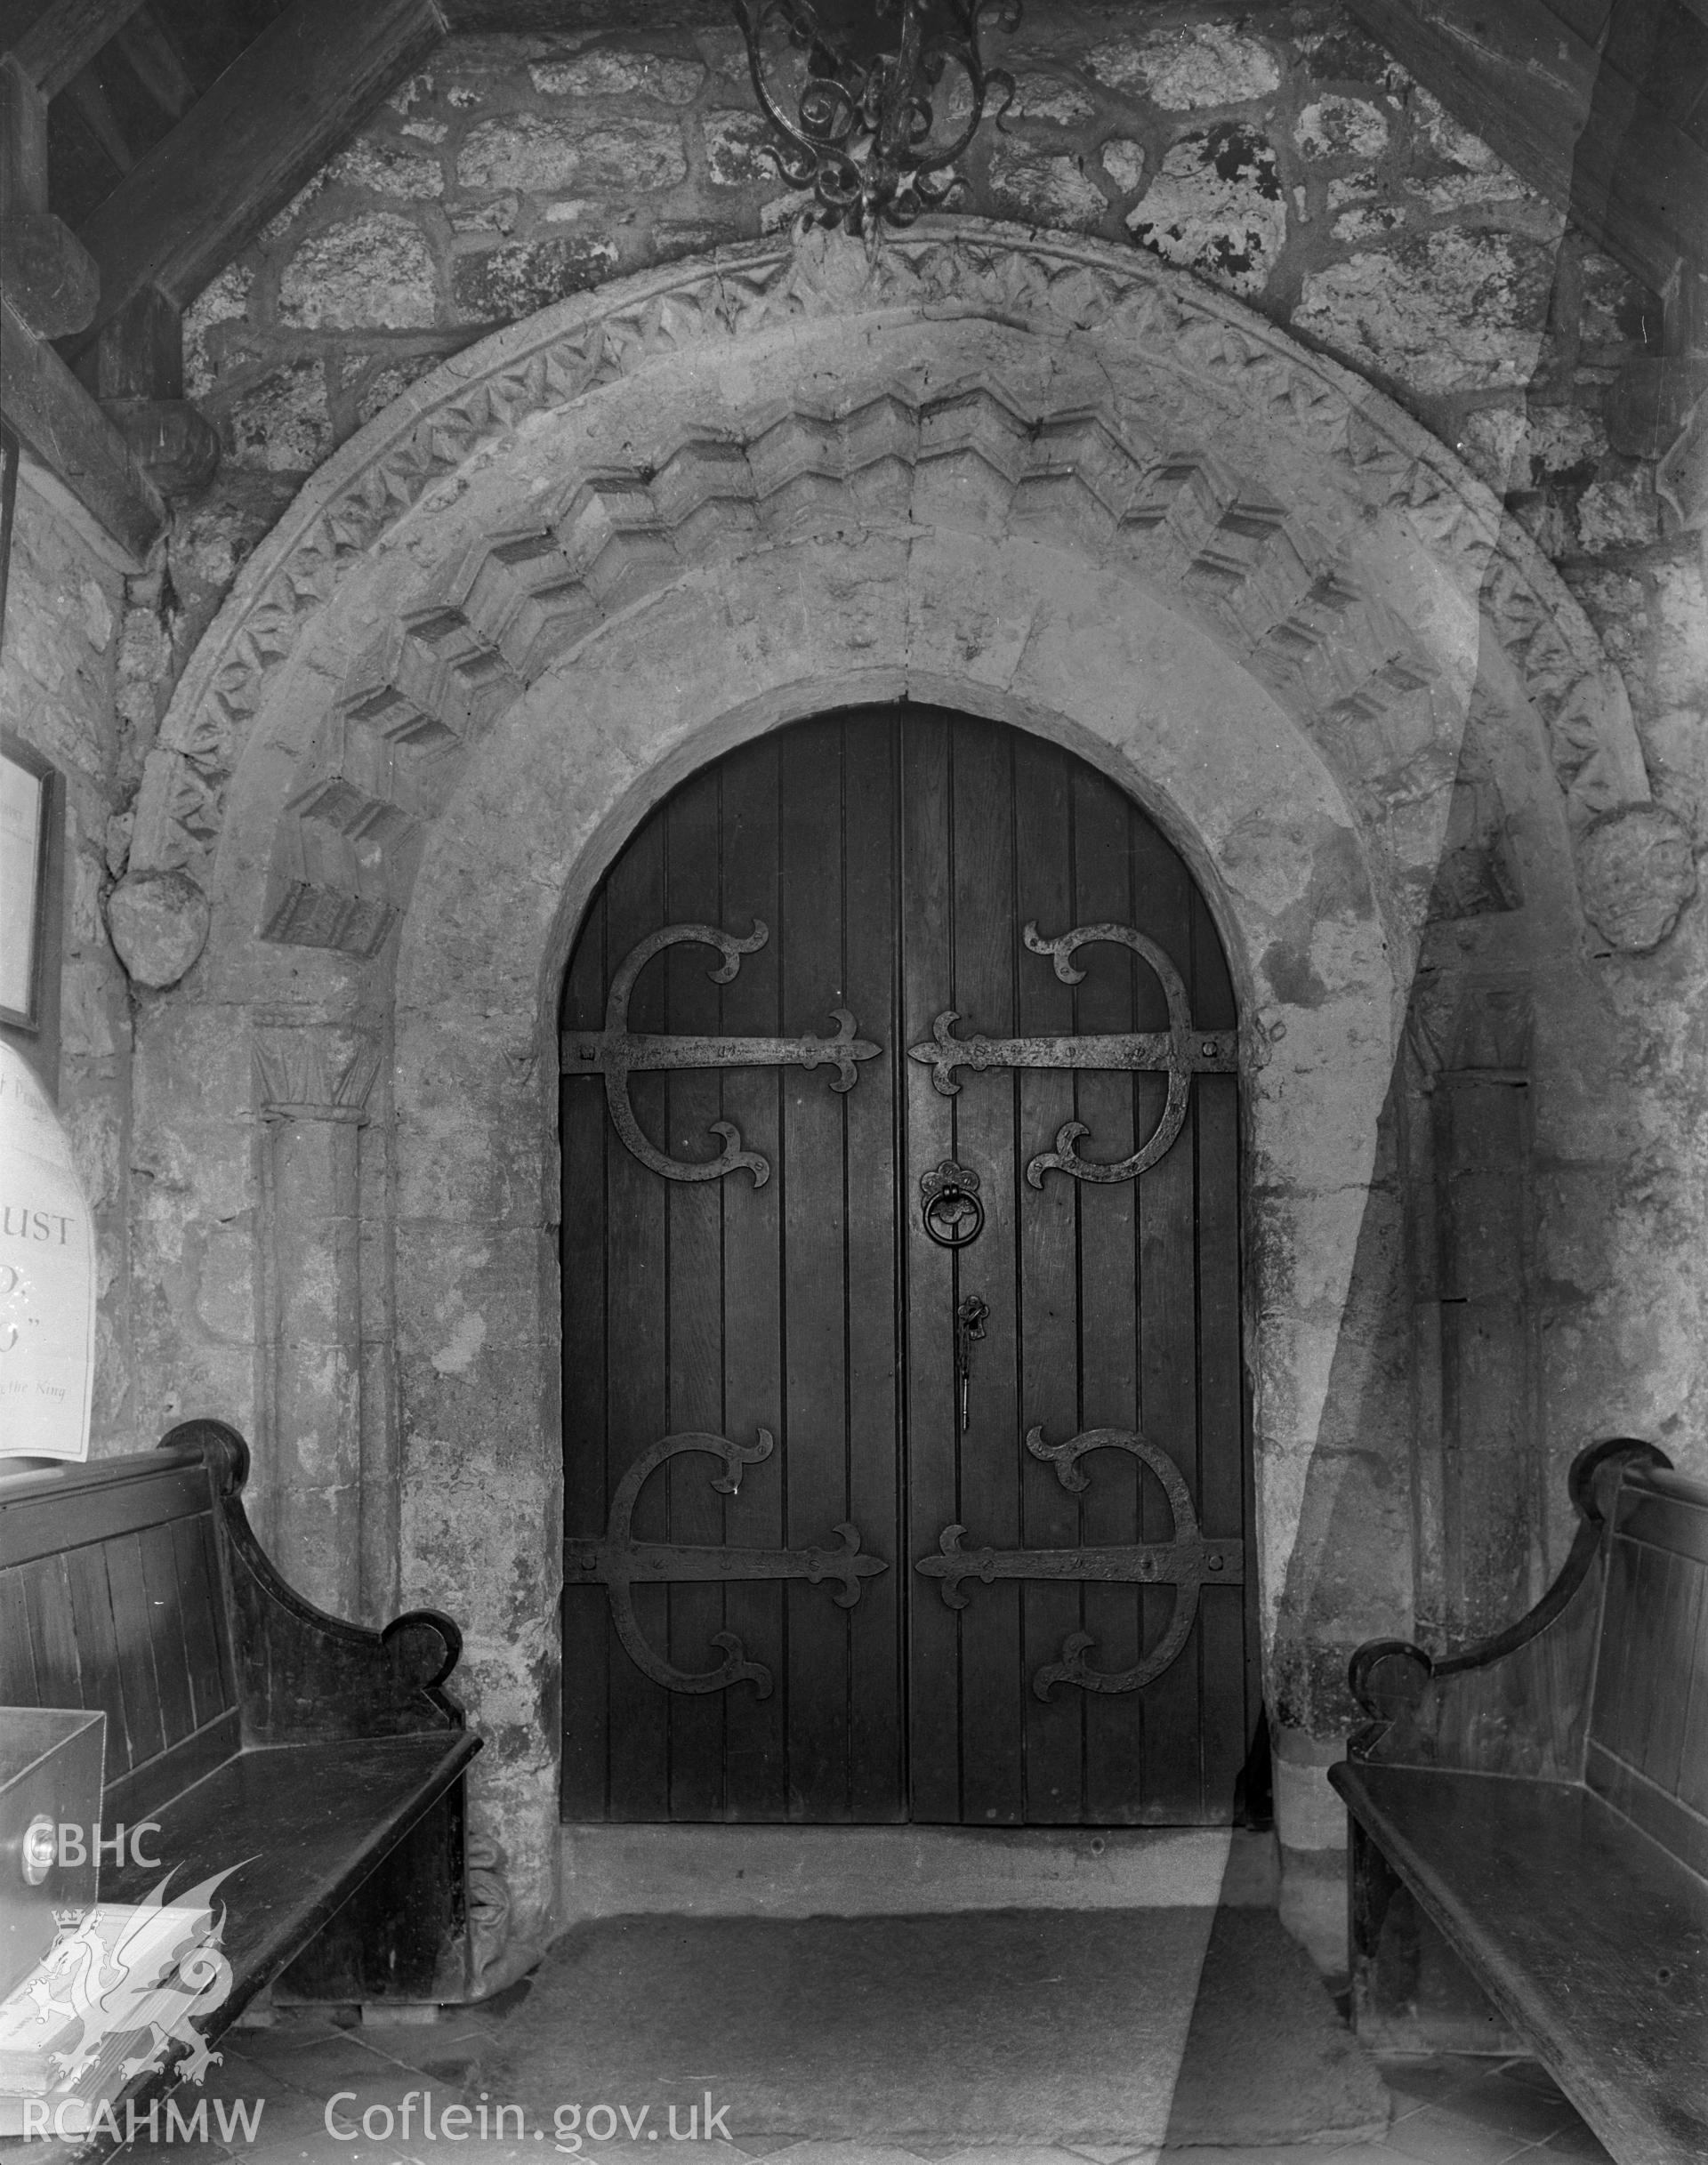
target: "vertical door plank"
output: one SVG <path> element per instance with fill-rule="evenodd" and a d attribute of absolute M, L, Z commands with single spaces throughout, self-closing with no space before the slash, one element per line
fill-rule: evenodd
<path fill-rule="evenodd" d="M 1019 1431 L 1042 1427 L 1046 1443 L 1064 1442 L 1080 1428 L 1076 1185 L 1065 1176 L 1046 1174 L 1039 1190 L 1025 1184 L 1024 1167 L 1037 1153 L 1050 1149 L 1061 1125 L 1074 1117 L 1074 1077 L 1066 1071 L 1035 1070 L 1017 1075 L 1018 1280 L 1021 1313 Z M 1085 1694 L 1059 1685 L 1043 1702 L 1030 1688 L 1036 1670 L 1060 1659 L 1063 1642 L 1083 1624 L 1082 1589 L 1074 1583 L 1038 1581 L 1024 1584 L 1021 1678 L 1028 1821 L 1071 1824 L 1084 1817 L 1084 1759 Z M 1015 748 L 1016 837 L 1019 925 L 1035 919 L 1046 938 L 1070 930 L 1074 919 L 1070 761 L 1062 752 L 1027 736 Z M 1022 1480 L 1022 1541 L 1029 1549 L 1081 1546 L 1081 1502 L 1046 1466 L 1027 1456 Z M 1018 1027 L 1023 1034 L 1059 1034 L 1073 1028 L 1073 994 L 1047 960 L 1022 951 L 1018 965 Z"/>
<path fill-rule="evenodd" d="M 170 1525 L 163 1524 L 143 1529 L 139 1537 L 156 1681 L 159 1694 L 165 1744 L 169 1749 L 194 1732 L 194 1708 L 184 1642 L 182 1591 L 179 1582 L 177 1557 Z"/>
<path fill-rule="evenodd" d="M 639 1454 L 667 1432 L 665 1273 L 666 1180 L 635 1158 L 614 1136 L 608 1144 L 608 1374 L 607 1494 Z M 610 1809 L 617 1819 L 659 1819 L 668 1816 L 669 1694 L 614 1646 L 609 1685 Z M 664 924 L 662 824 L 654 818 L 639 831 L 613 868 L 607 886 L 606 983 L 634 946 Z M 630 1101 L 643 1132 L 656 1144 L 668 1141 L 665 1077 L 654 1073 L 629 1077 Z M 640 974 L 630 1006 L 630 1028 L 657 1034 L 666 1027 L 665 970 L 656 957 Z M 662 1654 L 668 1645 L 668 1594 L 664 1587 L 635 1587 L 632 1596 L 638 1625 L 649 1646 Z M 669 1538 L 665 1483 L 655 1475 L 641 1491 L 632 1524 L 635 1539 L 661 1541 Z"/>
<path fill-rule="evenodd" d="M 1140 1415 L 1145 1435 L 1176 1461 L 1196 1508 L 1202 1494 L 1198 1451 L 1195 1191 L 1196 1116 L 1189 1105 L 1186 1122 L 1172 1147 L 1138 1182 L 1140 1242 Z M 1196 1627 L 1171 1668 L 1145 1687 L 1143 1817 L 1164 1823 L 1197 1821 L 1204 1811 L 1199 1743 L 1202 1632 Z M 1191 968 L 1192 885 L 1184 865 L 1156 828 L 1135 809 L 1132 813 L 1135 922 L 1157 942 L 1183 973 Z M 1163 990 L 1154 973 L 1142 965 L 1135 971 L 1135 1027 L 1165 1028 L 1168 1016 Z M 1177 1598 L 1172 1589 L 1143 1589 L 1141 1604 L 1147 1647 L 1165 1633 Z M 1171 1539 L 1173 1518 L 1159 1483 L 1145 1474 L 1143 1539 Z M 1164 1077 L 1140 1078 L 1138 1125 L 1140 1135 L 1150 1133 L 1165 1101 Z"/>
<path fill-rule="evenodd" d="M 1687 1703 L 1683 1712 L 1681 1741 L 1674 1791 L 1680 1800 L 1698 1814 L 1708 1813 L 1708 1589 L 1704 1589 L 1697 1605 L 1697 1626 L 1694 1658 L 1687 1664 L 1689 1681 Z"/>
<path fill-rule="evenodd" d="M 566 1076 L 560 1083 L 562 1204 L 560 1235 L 564 1368 L 564 1525 L 568 1534 L 584 1539 L 603 1535 L 608 1516 L 606 1465 L 607 1394 L 607 1155 L 624 1147 L 612 1129 L 601 1079 Z M 564 1737 L 561 1778 L 562 1812 L 566 1819 L 600 1819 L 608 1812 L 608 1691 L 611 1664 L 625 1657 L 610 1628 L 608 1592 L 598 1585 L 565 1588 L 563 1620 L 562 1699 Z M 567 979 L 562 1020 L 565 1030 L 602 1029 L 605 997 L 606 905 L 602 891 L 589 909 L 577 939 Z"/>
<path fill-rule="evenodd" d="M 149 1629 L 149 1614 L 140 1540 L 136 1534 L 124 1534 L 103 1543 L 116 1629 L 117 1661 L 133 1767 L 159 1754 L 166 1742 Z"/>
<path fill-rule="evenodd" d="M 216 1572 L 209 1572 L 208 1516 L 203 1513 L 173 1522 L 173 1533 L 179 1583 L 183 1598 L 184 1642 L 194 1722 L 198 1729 L 215 1718 L 225 1710 L 221 1642 L 224 1605 Z M 107 1591 L 103 1566 L 101 1590 Z"/>
<path fill-rule="evenodd" d="M 721 1201 L 713 1182 L 669 1182 L 666 1193 L 668 1430 L 723 1433 Z M 724 927 L 719 879 L 719 777 L 715 769 L 704 770 L 673 795 L 665 809 L 665 922 L 705 922 L 745 933 L 748 927 Z M 705 1820 L 721 1817 L 725 1692 L 671 1695 L 670 1815 L 674 1819 Z M 725 1541 L 721 1493 L 712 1485 L 726 1469 L 711 1457 L 696 1453 L 673 1460 L 665 1470 L 672 1542 L 717 1547 Z M 721 956 L 704 946 L 681 946 L 665 955 L 667 1027 L 673 1034 L 711 1034 L 718 1031 L 719 988 L 708 972 L 722 966 Z M 669 1589 L 669 1658 L 673 1666 L 691 1673 L 706 1670 L 722 1658 L 714 1640 L 724 1627 L 722 1590 L 717 1584 L 684 1583 Z M 711 1124 L 721 1116 L 717 1072 L 704 1068 L 675 1071 L 667 1077 L 670 1154 L 694 1160 L 720 1146 Z M 730 1177 L 748 1185 L 749 1174 Z"/>
<path fill-rule="evenodd" d="M 964 1071 L 955 1107 L 957 1161 L 979 1173 L 987 1220 L 978 1241 L 955 1256 L 954 1303 L 976 1295 L 988 1306 L 985 1340 L 973 1346 L 967 1430 L 954 1423 L 959 1461 L 960 1508 L 970 1543 L 1011 1549 L 1019 1545 L 1022 1442 L 1018 1424 L 1015 1255 L 1015 1079 L 1011 1070 L 979 1074 Z M 1009 732 L 987 722 L 959 720 L 952 726 L 954 985 L 962 1032 L 1007 1037 L 1013 1030 L 1018 930 L 1015 913 L 1013 777 Z M 972 1597 L 961 1619 L 963 1816 L 975 1824 L 1012 1824 L 1024 1817 L 1021 1585 L 1004 1581 L 962 1589 Z M 937 1322 L 953 1347 L 956 1316 L 951 1310 Z"/>
<path fill-rule="evenodd" d="M 118 1670 L 117 1640 L 101 1544 L 92 1543 L 68 1552 L 64 1559 L 85 1705 L 103 1710 L 107 1717 L 104 1782 L 129 1771 L 132 1764 Z"/>
<path fill-rule="evenodd" d="M 1075 1184 L 1079 1227 L 1081 1427 L 1132 1428 L 1138 1421 L 1136 1229 L 1140 1181 Z M 1130 845 L 1133 808 L 1110 782 L 1081 767 L 1073 788 L 1076 922 L 1135 923 Z M 1093 1823 L 1121 1823 L 1140 1816 L 1146 1692 L 1142 1690 L 1116 1694 L 1085 1694 L 1086 1817 Z M 1092 1546 L 1123 1543 L 1139 1536 L 1140 1468 L 1127 1453 L 1104 1450 L 1081 1463 L 1090 1485 L 1082 1501 L 1083 1539 Z M 1122 947 L 1100 945 L 1081 950 L 1076 959 L 1086 976 L 1073 994 L 1075 1029 L 1084 1035 L 1134 1030 L 1134 959 Z M 1125 1157 L 1135 1148 L 1133 1079 L 1084 1070 L 1076 1079 L 1076 1115 L 1090 1130 L 1076 1147 L 1102 1163 Z M 1094 1642 L 1086 1657 L 1100 1670 L 1133 1667 L 1140 1655 L 1140 1589 L 1129 1585 L 1088 1585 L 1084 1591 L 1084 1628 Z"/>
<path fill-rule="evenodd" d="M 886 1573 L 866 1581 L 851 1621 L 850 1806 L 855 1821 L 892 1821 L 906 1815 L 902 1781 L 902 1607 L 912 1575 L 902 1527 L 897 1239 L 897 1215 L 907 1200 L 898 1176 L 897 1063 L 904 1058 L 897 1012 L 896 761 L 898 724 L 894 709 L 883 709 L 851 717 L 844 736 L 844 845 L 846 859 L 847 1004 L 855 1016 L 858 1035 L 883 1046 L 880 1058 L 862 1065 L 858 1082 L 844 1100 L 848 1142 L 848 1276 L 850 1514 L 868 1552 L 888 1561 Z"/>
<path fill-rule="evenodd" d="M 906 1211 L 906 1417 L 911 1620 L 908 1718 L 912 1818 L 930 1822 L 958 1821 L 962 1815 L 960 1766 L 959 1630 L 956 1614 L 941 1600 L 939 1585 L 911 1570 L 915 1561 L 936 1551 L 942 1528 L 963 1521 L 957 1481 L 953 1351 L 954 1274 L 948 1252 L 930 1241 L 920 1224 L 919 1178 L 956 1151 L 954 1102 L 935 1091 L 929 1070 L 904 1056 L 896 1063 L 905 1110 L 905 1152 L 899 1170 L 898 1207 Z M 904 709 L 902 726 L 901 881 L 902 1047 L 929 1040 L 936 1013 L 959 1002 L 951 969 L 949 729 L 946 719 L 932 710 Z"/>
<path fill-rule="evenodd" d="M 197 1515 L 192 1522 L 201 1553 L 201 1576 L 213 1593 L 214 1666 L 209 1701 L 214 1715 L 235 1710 L 238 1701 L 229 1620 L 223 1598 L 212 1512 Z M 110 1546 L 108 1563 L 109 1588 L 111 1584 Z M 202 1702 L 198 1686 L 197 1709 Z M 118 1612 L 115 1595 L 115 1615 Z"/>
<path fill-rule="evenodd" d="M 1234 1789 L 1261 1711 L 1258 1573 L 1252 1515 L 1253 1489 L 1241 1331 L 1238 1077 L 1202 1075 L 1195 1081 L 1199 1271 L 1199 1379 L 1203 1523 L 1210 1533 L 1243 1535 L 1246 1550 L 1243 1588 L 1205 1598 L 1201 1610 L 1204 1686 L 1204 1775 L 1206 1806 L 1231 1811 Z M 1192 971 L 1189 982 L 1194 1022 L 1208 1031 L 1236 1029 L 1239 1017 L 1231 977 L 1206 900 L 1195 888 L 1192 899 Z"/>
<path fill-rule="evenodd" d="M 1708 1571 L 1700 1561 L 1674 1553 L 1667 1557 L 1664 1613 L 1658 1620 L 1654 1657 L 1658 1676 L 1691 1678 L 1696 1649 L 1702 1628 L 1704 1589 L 1708 1584 Z M 1638 1764 L 1640 1771 L 1670 1795 L 1678 1795 L 1682 1765 L 1688 1689 L 1672 1688 L 1656 1691 Z"/>
<path fill-rule="evenodd" d="M 0 1704 L 35 1706 L 41 1705 L 31 1646 L 24 1584 L 20 1570 L 15 1567 L 0 1573 Z"/>
<path fill-rule="evenodd" d="M 1607 1556 L 1607 1577 L 1604 1597 L 1600 1654 L 1597 1663 L 1591 1727 L 1591 1734 L 1616 1757 L 1627 1757 L 1626 1726 L 1630 1697 L 1633 1610 L 1639 1557 L 1638 1547 L 1627 1538 L 1612 1541 Z"/>
<path fill-rule="evenodd" d="M 1621 1635 L 1623 1686 L 1615 1712 L 1615 1727 L 1602 1740 L 1628 1764 L 1644 1774 L 1648 1736 L 1667 1672 L 1659 1666 L 1666 1653 L 1667 1615 L 1680 1561 L 1667 1552 L 1636 1542 L 1615 1543 L 1630 1549 L 1633 1560 L 1630 1601 L 1623 1616 Z"/>
<path fill-rule="evenodd" d="M 783 1070 L 782 1194 L 786 1370 L 785 1481 L 789 1546 L 834 1543 L 834 1526 L 848 1517 L 846 1323 L 846 1172 L 842 1099 L 830 1089 L 828 1070 Z M 790 730 L 782 744 L 783 1025 L 786 1035 L 828 1034 L 830 1010 L 843 1004 L 842 725 L 834 718 Z M 792 1815 L 822 1821 L 847 1818 L 849 1809 L 848 1702 L 850 1614 L 835 1606 L 829 1585 L 794 1581 L 788 1591 L 788 1721 Z"/>
<path fill-rule="evenodd" d="M 784 1543 L 785 1453 L 783 1387 L 779 1075 L 772 1069 L 731 1069 L 721 1078 L 722 1116 L 738 1126 L 745 1147 L 762 1153 L 772 1167 L 771 1178 L 758 1190 L 745 1172 L 718 1182 L 722 1222 L 725 1431 L 731 1439 L 751 1445 L 761 1426 L 777 1440 L 771 1459 L 747 1470 L 737 1495 L 724 1507 L 725 1539 L 738 1547 L 776 1547 Z M 778 739 L 771 736 L 744 747 L 723 762 L 721 779 L 722 922 L 745 937 L 756 918 L 770 928 L 769 944 L 745 958 L 735 980 L 721 989 L 721 1030 L 729 1034 L 777 1034 L 779 1030 L 780 943 Z M 764 1662 L 776 1676 L 773 1694 L 761 1702 L 747 1682 L 723 1694 L 726 1742 L 725 1809 L 733 1820 L 777 1821 L 789 1815 L 784 1589 L 777 1583 L 731 1582 L 725 1593 L 726 1628 L 741 1638 L 747 1658 Z"/>
<path fill-rule="evenodd" d="M 64 1553 L 36 1559 L 20 1569 L 38 1694 L 36 1704 L 49 1708 L 79 1709 L 85 1706 L 77 1645 L 72 1626 Z"/>
<path fill-rule="evenodd" d="M 1230 1075 L 1201 1075 L 1195 1081 L 1198 1271 L 1198 1375 L 1202 1467 L 1198 1507 L 1206 1536 L 1245 1536 L 1247 1587 L 1204 1587 L 1200 1602 L 1203 1686 L 1203 1757 L 1205 1815 L 1213 1820 L 1228 1817 L 1257 1715 L 1261 1686 L 1247 1675 L 1246 1638 L 1255 1624 L 1256 1556 L 1245 1523 L 1246 1477 L 1239 1308 L 1237 1079 Z M 1212 1020 L 1204 1027 L 1229 1026 Z"/>

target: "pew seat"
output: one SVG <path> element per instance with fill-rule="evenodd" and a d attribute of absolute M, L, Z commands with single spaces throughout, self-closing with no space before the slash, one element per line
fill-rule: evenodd
<path fill-rule="evenodd" d="M 1582 1453 L 1570 1476 L 1578 1533 L 1562 1573 L 1530 1615 L 1489 1641 L 1442 1659 L 1407 1641 L 1373 1641 L 1353 1656 L 1351 1686 L 1368 1718 L 1330 1776 L 1350 1812 L 1349 1931 L 1355 2024 L 1375 2042 L 1464 2045 L 1464 2027 L 1430 2034 L 1431 2012 L 1477 2024 L 1468 1994 L 1479 1998 L 1489 2049 L 1529 2048 L 1548 2068 L 1620 2165 L 1699 2165 L 1708 2155 L 1708 1488 L 1679 1477 L 1653 1446 L 1620 1441 Z"/>
<path fill-rule="evenodd" d="M 443 1686 L 461 1654 L 456 1625 L 434 1611 L 414 1611 L 377 1632 L 318 1612 L 281 1578 L 259 1544 L 242 1505 L 248 1449 L 226 1424 L 201 1420 L 175 1428 L 152 1453 L 0 1477 L 0 1723 L 10 1708 L 85 1710 L 105 1714 L 106 1758 L 100 1815 L 103 1839 L 148 1823 L 149 1835 L 101 1864 L 100 1903 L 142 1904 L 167 1877 L 168 1901 L 219 1875 L 220 1954 L 230 1968 L 229 1989 L 189 2018 L 210 2045 L 262 1988 L 283 1977 L 299 1996 L 356 2001 L 460 2000 L 469 1984 L 463 1841 L 463 1771 L 480 1746 Z M 114 2100 L 117 2122 L 170 2090 L 180 2059 L 132 2075 Z M 111 2147 L 112 2128 L 97 2121 L 93 2146 Z"/>

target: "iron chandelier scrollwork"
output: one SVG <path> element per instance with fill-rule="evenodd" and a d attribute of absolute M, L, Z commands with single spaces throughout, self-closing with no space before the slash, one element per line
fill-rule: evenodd
<path fill-rule="evenodd" d="M 744 37 L 755 94 L 776 140 L 767 147 L 786 181 L 814 195 L 813 221 L 876 239 L 883 224 L 902 229 L 945 201 L 956 178 L 955 169 L 988 112 L 998 123 L 1016 93 L 1011 74 L 987 65 L 980 41 L 990 28 L 1011 34 L 1021 18 L 1020 0 L 730 0 Z M 953 96 L 952 69 L 963 76 L 966 109 L 955 131 L 938 140 Z M 777 73 L 790 51 L 795 57 L 786 85 Z"/>

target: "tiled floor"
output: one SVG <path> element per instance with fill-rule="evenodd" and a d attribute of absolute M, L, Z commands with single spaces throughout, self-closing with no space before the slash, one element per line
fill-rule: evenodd
<path fill-rule="evenodd" d="M 608 2165 L 636 2165 L 643 2145 L 671 2135 L 645 2126 L 636 2138 L 587 2139 L 583 2130 L 530 2129 L 481 2140 L 477 2116 L 464 2139 L 423 2138 L 421 2091 L 431 2092 L 433 2120 L 461 2100 L 479 2114 L 481 2094 L 471 2086 L 476 2056 L 501 2008 L 463 2011 L 429 2026 L 342 2028 L 318 2019 L 281 2019 L 277 2027 L 228 2035 L 223 2063 L 208 2080 L 208 2141 L 149 2147 L 141 2142 L 124 2153 L 125 2165 L 205 2165 L 237 2156 L 246 2165 L 523 2165 L 571 2153 Z M 1535 2063 L 1443 2057 L 1382 2061 L 1395 2115 L 1382 2142 L 1232 2150 L 1198 2148 L 1159 2153 L 1166 2165 L 1590 2165 L 1608 2156 L 1551 2080 Z M 918 2153 L 773 2137 L 747 2142 L 695 2141 L 695 2165 L 736 2165 L 761 2157 L 769 2165 L 915 2165 Z M 937 2165 L 1156 2165 L 1158 2153 L 1135 2150 L 936 2148 L 922 2154 Z M 250 2141 L 231 2121 L 232 2101 L 266 2100 Z M 414 2092 L 407 2134 L 400 2122 L 405 2098 Z"/>

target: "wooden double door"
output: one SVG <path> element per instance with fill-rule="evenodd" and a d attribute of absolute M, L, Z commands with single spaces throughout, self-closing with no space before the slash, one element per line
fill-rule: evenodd
<path fill-rule="evenodd" d="M 564 1815 L 575 1819 L 1113 1823 L 1226 1822 L 1257 1712 L 1239 1320 L 1236 1004 L 1213 922 L 1180 857 L 1121 790 L 1063 749 L 1003 726 L 910 704 L 832 714 L 753 741 L 684 784 L 632 838 L 587 913 L 565 984 L 562 1091 L 565 1391 Z"/>

